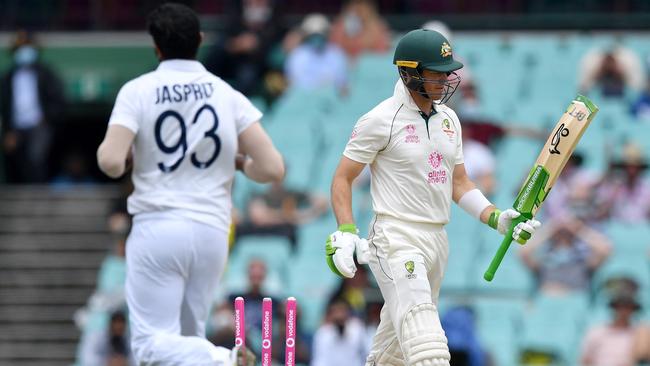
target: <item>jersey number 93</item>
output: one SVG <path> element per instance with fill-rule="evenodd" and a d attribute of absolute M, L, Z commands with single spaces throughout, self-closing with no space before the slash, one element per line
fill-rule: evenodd
<path fill-rule="evenodd" d="M 170 166 L 168 166 L 161 162 L 157 163 L 159 168 L 164 173 L 172 172 L 178 168 L 184 159 L 188 148 L 187 135 L 187 130 L 184 119 L 178 112 L 171 110 L 167 110 L 160 115 L 156 121 L 155 128 L 155 138 L 157 146 L 163 153 L 172 154 L 182 148 L 182 154 L 180 158 Z M 221 141 L 219 137 L 216 133 L 219 123 L 218 117 L 213 107 L 207 104 L 199 109 L 194 116 L 192 124 L 195 124 L 202 113 L 209 113 L 213 118 L 213 126 L 204 133 L 204 137 L 212 140 L 214 144 L 214 149 L 212 154 L 206 161 L 200 161 L 197 157 L 196 153 L 192 153 L 190 157 L 191 163 L 197 168 L 202 169 L 206 169 L 215 161 L 219 154 L 221 149 Z M 180 137 L 176 144 L 170 145 L 166 145 L 161 136 L 163 123 L 169 118 L 175 119 L 179 123 L 180 129 Z"/>

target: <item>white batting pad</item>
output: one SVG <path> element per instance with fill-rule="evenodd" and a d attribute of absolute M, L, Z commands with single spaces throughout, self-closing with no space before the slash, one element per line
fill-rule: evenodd
<path fill-rule="evenodd" d="M 402 328 L 402 348 L 408 366 L 449 366 L 450 355 L 447 344 L 447 340 L 442 329 L 438 316 L 436 307 L 431 303 L 425 303 L 413 307 L 404 317 Z"/>

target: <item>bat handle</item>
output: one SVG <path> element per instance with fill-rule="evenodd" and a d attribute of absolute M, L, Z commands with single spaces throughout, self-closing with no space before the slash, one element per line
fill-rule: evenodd
<path fill-rule="evenodd" d="M 484 274 L 484 279 L 489 282 L 493 279 L 495 274 L 507 251 L 513 239 L 512 236 L 512 230 L 509 230 L 498 249 L 491 262 L 488 268 Z"/>
<path fill-rule="evenodd" d="M 523 215 L 521 215 L 518 217 L 513 219 L 511 226 L 505 236 L 493 258 L 488 268 L 484 274 L 484 279 L 489 282 L 493 279 L 496 272 L 507 252 L 513 239 L 513 233 L 515 226 L 522 222 L 524 222 L 529 219 Z"/>

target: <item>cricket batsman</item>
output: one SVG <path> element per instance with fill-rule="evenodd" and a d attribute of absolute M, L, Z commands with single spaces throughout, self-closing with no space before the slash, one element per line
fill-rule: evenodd
<path fill-rule="evenodd" d="M 326 245 L 326 259 L 331 270 L 340 276 L 353 277 L 356 270 L 353 254 L 361 264 L 368 263 L 378 283 L 385 302 L 381 312 L 381 320 L 365 366 L 407 365 L 412 366 L 434 366 L 450 365 L 450 355 L 437 310 L 438 296 L 448 257 L 448 240 L 444 227 L 449 221 L 452 200 L 472 216 L 504 235 L 520 213 L 512 209 L 501 211 L 495 208 L 467 176 L 463 162 L 461 125 L 455 112 L 445 105 L 460 83 L 460 77 L 454 72 L 464 66 L 454 59 L 452 45 L 440 33 L 430 30 L 414 30 L 405 35 L 398 43 L 394 56 L 399 75 L 392 97 L 388 98 L 358 120 L 332 180 L 332 202 L 339 229 L 329 236 Z M 368 241 L 359 238 L 351 207 L 351 184 L 367 163 L 372 171 L 371 194 L 375 216 L 370 226 Z M 527 220 L 516 225 L 511 236 L 523 245 L 541 224 L 535 220 Z"/>

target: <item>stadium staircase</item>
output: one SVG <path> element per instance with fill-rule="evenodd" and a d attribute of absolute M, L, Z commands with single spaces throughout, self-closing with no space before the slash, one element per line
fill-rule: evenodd
<path fill-rule="evenodd" d="M 79 332 L 73 322 L 74 311 L 83 306 L 94 289 L 99 265 L 107 252 L 110 241 L 106 226 L 106 216 L 110 208 L 111 200 L 119 196 L 119 191 L 112 187 L 93 187 L 58 190 L 46 187 L 0 187 L 0 365 L 33 366 L 46 366 L 69 365 L 74 363 Z"/>

